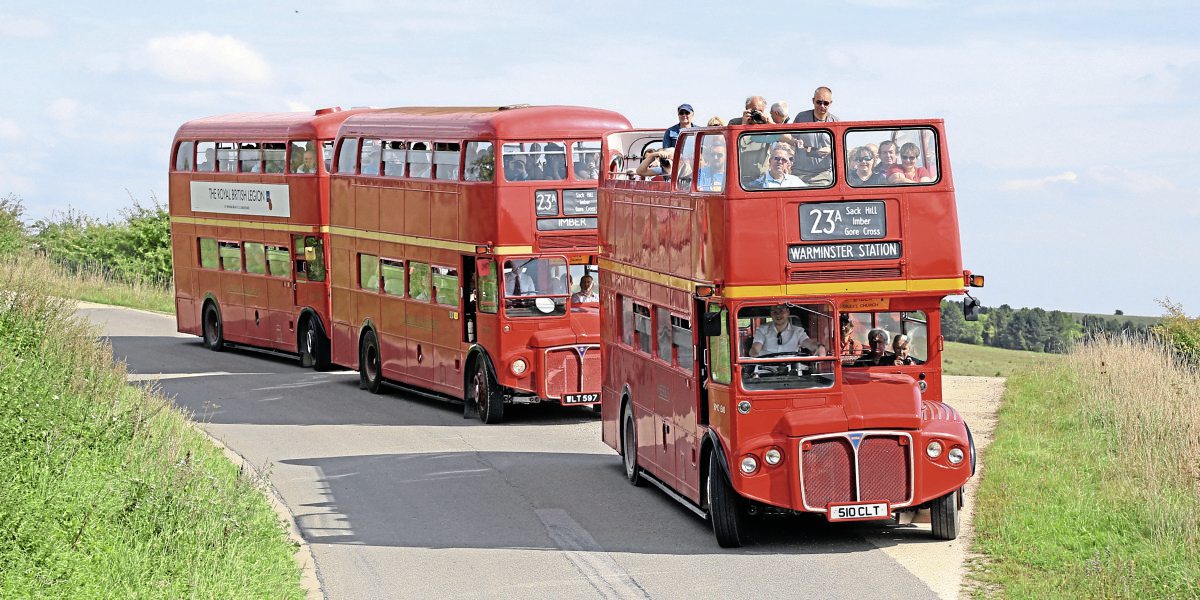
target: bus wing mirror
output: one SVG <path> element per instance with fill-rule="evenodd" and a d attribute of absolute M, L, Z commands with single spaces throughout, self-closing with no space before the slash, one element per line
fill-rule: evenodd
<path fill-rule="evenodd" d="M 721 317 L 722 313 L 716 312 L 705 313 L 703 321 L 703 330 L 702 332 L 705 337 L 716 337 L 722 335 L 722 322 Z"/>
<path fill-rule="evenodd" d="M 964 299 L 963 305 L 964 319 L 967 321 L 978 321 L 979 319 L 981 303 L 978 299 L 969 296 Z"/>

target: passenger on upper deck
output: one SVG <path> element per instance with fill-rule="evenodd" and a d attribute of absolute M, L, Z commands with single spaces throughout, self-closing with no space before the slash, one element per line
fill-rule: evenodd
<path fill-rule="evenodd" d="M 718 116 L 713 116 L 708 120 L 707 125 L 711 127 L 714 126 L 725 126 L 726 124 L 725 120 Z"/>
<path fill-rule="evenodd" d="M 671 172 L 670 158 L 674 153 L 674 148 L 665 148 L 648 153 L 636 169 L 635 174 L 647 179 L 662 180 L 668 180 Z"/>
<path fill-rule="evenodd" d="M 544 154 L 542 154 L 542 145 L 536 142 L 531 144 L 529 149 L 530 153 L 527 163 L 527 173 L 530 180 L 545 180 L 545 167 L 546 159 Z"/>
<path fill-rule="evenodd" d="M 888 333 L 882 329 L 872 329 L 868 334 L 868 352 L 855 361 L 853 366 L 869 366 L 894 365 L 895 357 L 886 352 L 888 340 Z"/>
<path fill-rule="evenodd" d="M 216 166 L 215 151 L 213 148 L 208 148 L 204 150 L 202 157 L 201 155 L 202 160 L 198 161 L 197 167 L 197 171 L 208 172 L 214 171 Z"/>
<path fill-rule="evenodd" d="M 830 88 L 822 86 L 817 88 L 814 92 L 813 103 L 813 109 L 800 112 L 796 116 L 792 122 L 796 123 L 827 122 L 837 122 L 841 119 L 829 112 L 829 107 L 832 103 L 832 93 Z"/>
<path fill-rule="evenodd" d="M 780 101 L 771 105 L 770 110 L 770 119 L 773 124 L 783 124 L 787 123 L 789 119 L 788 108 L 788 103 L 785 101 Z"/>
<path fill-rule="evenodd" d="M 591 275 L 584 274 L 580 279 L 578 291 L 571 295 L 571 303 L 597 303 L 599 300 L 598 295 L 594 289 L 594 281 Z"/>
<path fill-rule="evenodd" d="M 818 341 L 810 338 L 804 329 L 793 323 L 790 310 L 786 304 L 771 306 L 770 313 L 772 319 L 771 326 L 759 326 L 755 332 L 752 345 L 749 351 L 750 357 L 782 353 L 788 353 L 799 354 L 802 348 L 818 355 L 825 355 L 825 349 Z"/>
<path fill-rule="evenodd" d="M 573 167 L 576 179 L 591 180 L 598 179 L 599 167 L 599 152 L 588 152 L 582 154 L 577 162 L 575 162 Z"/>
<path fill-rule="evenodd" d="M 525 157 L 520 155 L 510 155 L 505 157 L 505 179 L 510 182 L 527 181 L 529 177 L 525 161 Z"/>
<path fill-rule="evenodd" d="M 694 111 L 690 104 L 684 103 L 677 108 L 678 122 L 677 124 L 667 129 L 663 136 L 662 148 L 669 148 L 675 146 L 679 137 L 681 128 L 692 127 L 691 119 Z"/>
<path fill-rule="evenodd" d="M 316 159 L 316 152 L 312 149 L 308 149 L 303 152 L 299 163 L 294 170 L 294 173 L 301 174 L 312 174 L 317 172 Z"/>
<path fill-rule="evenodd" d="M 702 157 L 703 163 L 697 173 L 697 188 L 701 191 L 721 191 L 725 186 L 725 179 L 727 168 L 727 150 L 724 138 L 717 136 L 702 136 L 706 145 L 702 146 Z"/>
<path fill-rule="evenodd" d="M 901 164 L 890 168 L 887 174 L 888 181 L 892 183 L 913 183 L 932 182 L 933 178 L 928 170 L 922 166 L 916 166 L 920 151 L 916 144 L 907 141 L 900 149 Z"/>
<path fill-rule="evenodd" d="M 898 366 L 909 365 L 919 365 L 924 364 L 924 361 L 910 355 L 909 352 L 909 340 L 905 334 L 897 334 L 893 339 L 892 347 L 893 353 L 889 355 L 893 360 L 894 364 Z"/>
<path fill-rule="evenodd" d="M 760 96 L 751 96 L 746 99 L 745 108 L 741 116 L 732 119 L 727 123 L 731 125 L 758 124 L 764 124 L 768 123 L 767 110 L 767 103 L 764 97 Z"/>
<path fill-rule="evenodd" d="M 878 147 L 878 155 L 879 161 L 874 170 L 888 177 L 892 168 L 899 165 L 899 157 L 896 143 L 890 140 L 883 140 Z"/>
<path fill-rule="evenodd" d="M 566 166 L 565 149 L 558 144 L 552 143 L 547 143 L 544 148 L 545 156 L 545 163 L 543 167 L 543 175 L 546 180 L 562 180 L 566 178 Z"/>
<path fill-rule="evenodd" d="M 791 145 L 783 142 L 776 142 L 771 145 L 768 171 L 747 186 L 751 189 L 805 187 L 807 184 L 797 176 L 791 174 L 791 169 L 795 155 L 795 151 Z"/>
<path fill-rule="evenodd" d="M 887 181 L 883 174 L 873 170 L 875 157 L 867 146 L 861 146 L 852 150 L 849 155 L 846 176 L 847 182 L 852 186 L 863 186 L 886 185 Z"/>

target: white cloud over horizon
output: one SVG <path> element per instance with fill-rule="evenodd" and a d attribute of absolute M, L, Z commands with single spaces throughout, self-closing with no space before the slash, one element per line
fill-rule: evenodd
<path fill-rule="evenodd" d="M 208 32 L 193 32 L 172 36 L 151 38 L 144 46 L 144 56 L 151 71 L 162 78 L 173 82 L 191 84 L 211 84 L 264 85 L 270 83 L 272 78 L 271 70 L 266 60 L 257 52 L 245 43 L 230 35 L 217 36 Z"/>
<path fill-rule="evenodd" d="M 1072 171 L 1068 171 L 1059 174 L 1046 176 L 1032 179 L 1017 179 L 1005 181 L 1003 187 L 1010 190 L 1021 190 L 1042 189 L 1052 184 L 1061 183 L 1075 184 L 1079 179 L 1076 173 Z"/>
<path fill-rule="evenodd" d="M 51 28 L 43 21 L 32 18 L 14 16 L 10 14 L 0 14 L 0 38 L 8 37 L 19 38 L 35 38 L 47 36 L 51 33 Z"/>

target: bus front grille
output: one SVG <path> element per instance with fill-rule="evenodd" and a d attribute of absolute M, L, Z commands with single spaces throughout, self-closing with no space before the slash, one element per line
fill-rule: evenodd
<path fill-rule="evenodd" d="M 803 460 L 802 467 L 805 502 L 808 506 L 824 508 L 829 502 L 849 502 L 854 500 L 854 466 L 853 448 L 846 438 L 828 438 L 814 441 L 810 450 L 803 452 Z"/>
<path fill-rule="evenodd" d="M 912 501 L 913 480 L 911 442 L 907 435 L 894 432 L 850 432 L 801 441 L 801 447 L 811 444 L 808 450 L 802 450 L 801 471 L 800 475 L 805 509 L 824 511 L 830 502 L 886 501 L 895 506 L 906 505 Z M 851 439 L 858 439 L 857 449 Z"/>
<path fill-rule="evenodd" d="M 560 398 L 566 394 L 589 393 L 598 393 L 600 384 L 600 358 L 599 347 L 595 345 L 582 345 L 553 348 L 546 351 L 545 362 L 546 395 L 551 398 Z"/>
<path fill-rule="evenodd" d="M 909 479 L 909 459 L 908 446 L 901 445 L 899 437 L 870 436 L 863 439 L 859 448 L 860 496 L 861 500 L 886 500 L 894 505 L 908 500 L 911 486 Z"/>

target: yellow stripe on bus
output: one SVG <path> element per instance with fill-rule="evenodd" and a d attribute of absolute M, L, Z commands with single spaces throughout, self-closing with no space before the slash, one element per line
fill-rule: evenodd
<path fill-rule="evenodd" d="M 367 231 L 350 228 L 331 226 L 329 231 L 333 235 L 338 235 L 360 239 L 370 240 L 457 251 L 467 253 L 474 253 L 476 245 L 400 234 L 395 234 L 371 231 Z"/>
<path fill-rule="evenodd" d="M 599 259 L 600 268 L 624 275 L 666 286 L 675 289 L 683 290 L 693 294 L 696 286 L 705 284 L 674 276 L 655 272 L 621 263 L 617 263 L 607 259 Z"/>
<path fill-rule="evenodd" d="M 231 227 L 259 230 L 281 231 L 307 233 L 314 233 L 321 229 L 317 226 L 295 225 L 284 223 L 267 223 L 259 221 L 247 221 L 193 217 L 174 216 L 170 219 L 172 223 L 208 226 Z"/>

